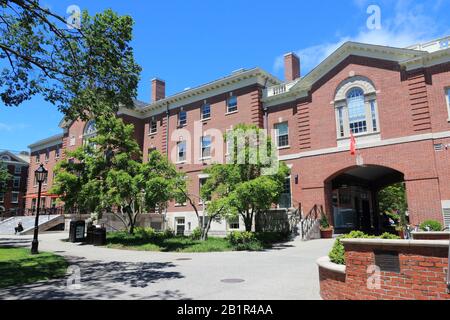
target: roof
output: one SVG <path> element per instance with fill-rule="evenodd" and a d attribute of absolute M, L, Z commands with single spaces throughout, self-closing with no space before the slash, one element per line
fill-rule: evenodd
<path fill-rule="evenodd" d="M 28 148 L 32 149 L 33 148 L 44 145 L 53 143 L 56 144 L 59 142 L 62 143 L 63 134 L 61 133 L 62 134 L 57 134 L 41 140 L 35 142 L 29 145 Z"/>
<path fill-rule="evenodd" d="M 268 106 L 277 104 L 303 96 L 307 96 L 313 85 L 334 68 L 348 57 L 352 55 L 380 59 L 397 62 L 408 70 L 418 68 L 422 66 L 427 57 L 429 58 L 433 55 L 440 54 L 445 54 L 449 62 L 450 60 L 450 53 L 445 50 L 439 52 L 431 53 L 424 51 L 386 46 L 367 44 L 349 41 L 342 45 L 305 76 L 290 82 L 286 82 L 279 85 L 267 88 L 263 100 Z"/>
<path fill-rule="evenodd" d="M 6 155 L 10 157 L 11 159 L 11 161 L 3 161 L 6 162 L 16 162 L 25 164 L 29 164 L 29 155 L 22 154 L 7 150 L 0 150 L 0 157 Z"/>

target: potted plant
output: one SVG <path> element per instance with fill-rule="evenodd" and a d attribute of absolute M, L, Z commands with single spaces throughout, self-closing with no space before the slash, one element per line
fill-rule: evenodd
<path fill-rule="evenodd" d="M 398 234 L 401 239 L 405 239 L 405 227 L 401 225 L 399 225 L 395 227 L 395 231 L 396 230 Z"/>
<path fill-rule="evenodd" d="M 320 230 L 321 238 L 327 239 L 332 238 L 333 234 L 333 228 L 329 223 L 326 215 L 324 214 L 323 214 L 320 221 Z"/>

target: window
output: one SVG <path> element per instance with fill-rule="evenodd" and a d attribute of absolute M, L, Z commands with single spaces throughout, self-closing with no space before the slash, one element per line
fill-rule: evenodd
<path fill-rule="evenodd" d="M 60 148 L 58 145 L 55 150 L 55 158 L 58 159 L 59 159 L 60 155 Z"/>
<path fill-rule="evenodd" d="M 209 136 L 203 136 L 205 137 L 201 137 L 201 158 L 203 159 L 211 157 L 211 137 Z"/>
<path fill-rule="evenodd" d="M 210 119 L 211 115 L 211 109 L 209 104 L 204 104 L 201 108 L 201 119 L 203 120 Z"/>
<path fill-rule="evenodd" d="M 11 161 L 11 158 L 9 156 L 5 155 L 4 155 L 0 157 L 0 160 L 3 161 Z"/>
<path fill-rule="evenodd" d="M 279 208 L 290 208 L 291 206 L 291 178 L 289 177 L 285 179 L 283 187 L 283 191 L 280 197 L 279 202 Z"/>
<path fill-rule="evenodd" d="M 35 163 L 39 163 L 40 161 L 40 154 L 36 154 L 35 157 Z"/>
<path fill-rule="evenodd" d="M 3 203 L 4 201 L 4 193 L 0 193 L 0 203 Z"/>
<path fill-rule="evenodd" d="M 368 78 L 357 76 L 346 80 L 338 87 L 335 98 L 336 131 L 338 138 L 348 138 L 351 134 L 360 135 L 378 133 L 380 129 L 376 96 L 376 92 L 375 88 Z"/>
<path fill-rule="evenodd" d="M 230 229 L 240 229 L 239 218 L 240 217 L 236 217 L 232 218 L 228 220 L 229 228 Z"/>
<path fill-rule="evenodd" d="M 49 160 L 49 150 L 46 150 L 45 155 L 45 161 L 48 162 Z"/>
<path fill-rule="evenodd" d="M 157 121 L 152 119 L 149 124 L 149 133 L 152 134 L 156 134 L 157 132 Z"/>
<path fill-rule="evenodd" d="M 349 120 L 350 130 L 355 134 L 367 132 L 367 126 L 365 106 L 364 99 L 364 92 L 359 88 L 353 88 L 347 95 L 347 103 L 349 116 Z"/>
<path fill-rule="evenodd" d="M 86 125 L 84 131 L 84 136 L 93 135 L 95 135 L 96 131 L 96 125 L 94 120 L 90 120 Z"/>
<path fill-rule="evenodd" d="M 450 88 L 447 88 L 446 91 L 447 109 L 448 107 L 449 120 L 450 122 Z"/>
<path fill-rule="evenodd" d="M 185 126 L 187 123 L 187 115 L 186 111 L 180 111 L 178 115 L 178 126 Z"/>
<path fill-rule="evenodd" d="M 12 192 L 11 195 L 11 203 L 18 203 L 19 201 L 19 192 Z"/>
<path fill-rule="evenodd" d="M 227 113 L 237 112 L 237 97 L 235 96 L 231 96 L 227 101 Z"/>
<path fill-rule="evenodd" d="M 17 174 L 21 174 L 22 170 L 22 167 L 18 165 L 17 166 L 16 164 L 14 173 Z"/>
<path fill-rule="evenodd" d="M 289 146 L 288 131 L 288 123 L 286 122 L 282 123 L 279 123 L 275 125 L 275 129 L 277 130 L 276 135 L 277 133 L 277 145 L 279 148 L 283 147 L 287 147 Z"/>
<path fill-rule="evenodd" d="M 74 135 L 71 135 L 69 143 L 70 146 L 74 146 L 76 142 L 76 139 Z"/>
<path fill-rule="evenodd" d="M 21 179 L 20 177 L 14 177 L 13 180 L 13 188 L 17 188 L 16 189 L 20 187 L 20 183 Z"/>
<path fill-rule="evenodd" d="M 186 161 L 186 141 L 181 141 L 177 142 L 177 162 L 182 162 Z"/>

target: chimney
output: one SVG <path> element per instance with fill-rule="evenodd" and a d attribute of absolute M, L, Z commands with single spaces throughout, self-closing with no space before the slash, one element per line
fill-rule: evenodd
<path fill-rule="evenodd" d="M 285 80 L 288 81 L 292 81 L 298 78 L 300 78 L 300 59 L 295 53 L 291 52 L 284 55 Z"/>
<path fill-rule="evenodd" d="M 152 84 L 152 90 L 151 94 L 152 102 L 156 102 L 157 101 L 165 98 L 165 81 L 162 80 L 157 78 L 154 78 L 151 80 Z"/>

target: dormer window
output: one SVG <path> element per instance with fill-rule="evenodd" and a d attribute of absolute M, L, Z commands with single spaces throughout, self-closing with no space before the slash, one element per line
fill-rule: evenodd
<path fill-rule="evenodd" d="M 178 126 L 185 126 L 187 123 L 187 115 L 186 111 L 183 111 L 183 110 L 179 112 L 178 117 Z"/>
<path fill-rule="evenodd" d="M 376 91 L 372 83 L 366 78 L 357 76 L 344 81 L 338 88 L 335 98 L 334 104 L 335 108 L 337 136 L 339 138 L 348 138 L 350 134 L 359 135 L 378 133 L 380 129 L 379 125 L 377 104 L 376 97 Z"/>

